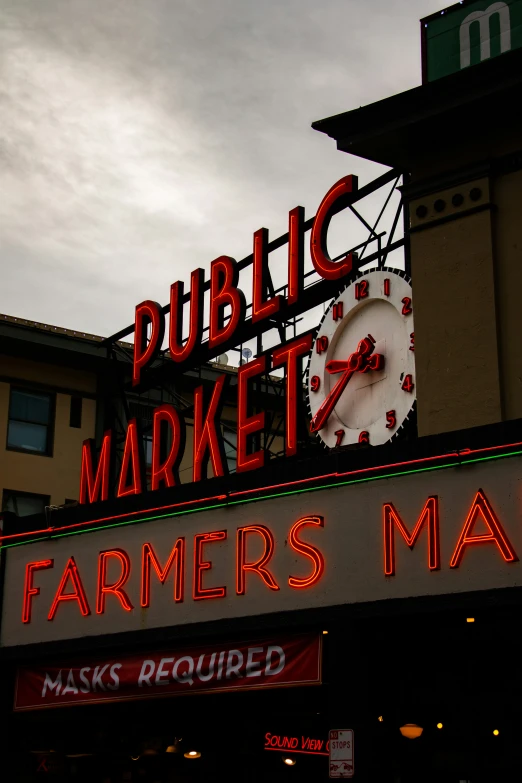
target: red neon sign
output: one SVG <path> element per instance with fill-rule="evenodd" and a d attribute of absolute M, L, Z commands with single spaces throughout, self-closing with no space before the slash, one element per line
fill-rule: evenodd
<path fill-rule="evenodd" d="M 193 600 L 223 598 L 226 594 L 226 586 L 204 588 L 202 584 L 204 571 L 212 569 L 212 562 L 203 560 L 203 546 L 205 544 L 227 540 L 227 530 L 222 530 L 201 534 L 197 534 L 194 538 L 194 560 L 193 583 Z"/>
<path fill-rule="evenodd" d="M 267 567 L 274 553 L 275 547 L 275 540 L 273 535 L 269 529 L 263 525 L 251 525 L 242 527 L 237 530 L 237 556 L 236 579 L 236 591 L 237 595 L 244 595 L 246 591 L 246 577 L 245 572 L 252 572 L 257 574 L 268 588 L 275 591 L 280 589 L 272 574 Z M 260 557 L 254 562 L 248 562 L 246 553 L 247 547 L 247 539 L 252 534 L 257 534 L 263 541 L 264 549 Z"/>
<path fill-rule="evenodd" d="M 240 527 L 229 537 L 227 529 L 195 534 L 193 538 L 193 576 L 192 597 L 194 601 L 223 598 L 228 594 L 227 586 L 212 578 L 215 560 L 218 568 L 229 559 L 233 562 L 235 548 L 235 593 L 242 596 L 250 591 L 252 583 L 256 582 L 273 591 L 281 590 L 274 573 L 276 548 L 284 549 L 285 543 L 277 544 L 272 530 L 266 525 L 254 524 Z M 133 566 L 131 556 L 122 547 L 103 551 L 98 554 L 96 589 L 91 599 L 98 615 L 106 613 L 106 600 L 110 599 L 111 611 L 132 611 L 136 602 L 145 610 L 155 601 L 151 584 L 155 580 L 171 593 L 173 605 L 185 601 L 186 566 L 188 545 L 184 537 L 179 537 L 169 549 L 161 551 L 148 541 L 143 543 L 139 560 L 133 565 L 140 569 L 139 590 L 129 582 Z M 43 597 L 36 578 L 39 571 L 53 568 L 54 560 L 30 562 L 26 565 L 23 593 L 22 623 L 31 623 L 33 597 L 41 596 L 35 605 L 39 611 L 48 612 L 48 620 L 54 619 L 63 602 L 74 603 L 83 617 L 90 615 L 90 605 L 84 573 L 80 573 L 75 557 L 71 555 L 66 563 L 59 585 Z M 315 537 L 320 536 L 325 523 L 321 516 L 308 516 L 299 519 L 291 526 L 288 537 L 289 546 L 303 561 L 303 575 L 296 576 L 291 573 L 281 578 L 281 583 L 293 589 L 312 587 L 322 579 L 325 569 L 324 556 L 317 545 L 304 540 L 306 533 L 311 533 L 310 528 L 318 528 Z M 169 580 L 173 588 L 165 588 Z"/>
<path fill-rule="evenodd" d="M 135 333 L 132 384 L 138 388 L 142 382 L 142 375 L 163 348 L 165 332 L 165 312 L 170 312 L 167 357 L 180 366 L 186 364 L 203 339 L 205 274 L 198 268 L 191 273 L 190 297 L 185 296 L 183 282 L 178 280 L 170 286 L 170 307 L 163 308 L 156 302 L 147 299 L 136 307 L 134 329 Z M 274 293 L 268 267 L 269 249 L 268 230 L 262 227 L 253 235 L 251 324 L 279 318 L 279 314 L 298 303 L 304 289 L 304 235 L 311 222 L 305 224 L 304 209 L 300 205 L 289 212 L 288 233 L 288 285 L 284 296 Z M 233 258 L 223 254 L 212 261 L 210 275 L 208 352 L 213 353 L 222 345 L 231 343 L 246 315 L 246 298 L 239 288 L 239 266 Z M 347 176 L 338 181 L 323 198 L 311 227 L 310 252 L 315 271 L 325 280 L 339 280 L 352 270 L 352 254 L 339 261 L 333 261 L 327 253 L 327 233 L 332 216 L 357 197 L 357 177 Z M 297 453 L 297 409 L 302 393 L 299 387 L 300 359 L 310 350 L 311 336 L 305 335 L 291 343 L 273 350 L 273 367 L 286 366 L 285 455 L 291 456 Z M 194 426 L 194 482 L 206 478 L 206 466 L 210 457 L 214 475 L 221 476 L 227 471 L 221 434 L 214 425 L 219 401 L 213 395 L 208 420 L 198 428 Z M 108 500 L 109 468 L 114 449 L 111 437 L 105 436 L 95 476 L 93 468 L 93 444 L 86 441 L 83 448 L 80 487 L 80 504 Z M 238 390 L 238 407 L 243 413 L 238 424 L 238 472 L 261 468 L 264 464 L 264 452 L 259 449 L 251 455 L 245 445 L 247 439 L 264 427 L 264 411 L 260 410 L 253 417 L 245 414 L 247 403 L 246 378 L 255 370 L 240 368 Z M 142 457 L 134 430 L 136 423 L 130 422 L 116 497 L 138 494 L 147 489 Z M 182 458 L 185 444 L 181 435 L 166 462 L 161 462 L 156 434 L 153 443 L 153 466 L 150 490 L 155 491 L 163 486 L 171 487 L 176 485 L 176 462 Z M 189 303 L 189 328 L 187 338 L 183 334 L 184 299 Z M 258 357 L 260 374 L 269 368 L 268 356 Z M 182 427 L 171 414 L 170 423 L 174 430 Z M 219 379 L 213 392 L 220 398 L 222 385 Z M 196 395 L 195 405 L 201 412 L 201 399 Z"/>
<path fill-rule="evenodd" d="M 467 547 L 479 544 L 492 543 L 496 545 L 504 561 L 508 563 L 517 561 L 518 557 L 501 524 L 483 490 L 479 489 L 472 504 L 450 562 L 450 568 L 459 567 Z M 487 534 L 473 534 L 474 527 L 479 517 L 483 520 L 488 530 Z"/>
<path fill-rule="evenodd" d="M 139 385 L 142 370 L 150 364 L 156 356 L 162 345 L 165 329 L 165 320 L 161 306 L 156 302 L 149 300 L 137 305 L 135 313 L 135 337 L 132 385 L 135 386 Z M 151 332 L 150 337 L 147 341 L 147 332 L 150 325 Z"/>
<path fill-rule="evenodd" d="M 395 538 L 394 533 L 395 527 L 399 532 L 411 551 L 416 543 L 424 526 L 428 529 L 428 567 L 431 571 L 440 569 L 440 543 L 439 520 L 439 506 L 437 497 L 433 496 L 428 498 L 423 508 L 411 534 L 408 530 L 402 519 L 392 503 L 384 503 L 383 508 L 384 554 L 384 572 L 386 576 L 393 576 L 395 572 Z"/>
<path fill-rule="evenodd" d="M 243 292 L 237 288 L 239 277 L 239 273 L 236 261 L 228 256 L 222 256 L 211 263 L 211 281 L 209 335 L 209 346 L 212 350 L 232 337 L 233 334 L 244 317 L 246 306 Z M 231 307 L 231 314 L 227 323 L 225 323 L 225 306 Z"/>
<path fill-rule="evenodd" d="M 329 756 L 329 741 L 326 739 L 320 739 L 302 735 L 295 736 L 289 735 L 272 734 L 268 732 L 265 735 L 265 740 L 264 749 L 271 751 L 287 752 L 311 755 Z"/>
<path fill-rule="evenodd" d="M 64 601 L 77 601 L 82 616 L 87 616 L 91 614 L 90 608 L 84 588 L 74 557 L 70 557 L 66 565 L 63 575 L 47 618 L 50 621 L 54 620 L 59 604 Z M 74 591 L 66 593 L 65 590 L 69 582 L 70 581 Z"/>
<path fill-rule="evenodd" d="M 129 555 L 123 549 L 114 549 L 105 551 L 100 553 L 98 561 L 98 573 L 96 597 L 96 613 L 101 614 L 105 613 L 106 596 L 110 594 L 114 595 L 119 601 L 121 605 L 127 612 L 133 610 L 133 605 L 123 588 L 129 578 L 131 570 L 131 563 Z M 116 581 L 111 584 L 107 584 L 107 576 L 108 566 L 111 559 L 119 561 L 121 567 L 120 574 Z"/>
<path fill-rule="evenodd" d="M 238 435 L 237 444 L 237 471 L 242 472 L 263 467 L 265 454 L 262 448 L 253 453 L 248 453 L 248 441 L 251 436 L 263 429 L 265 420 L 265 414 L 263 410 L 253 415 L 249 415 L 248 392 L 248 381 L 266 370 L 266 357 L 262 356 L 238 368 L 238 415 L 237 431 Z"/>

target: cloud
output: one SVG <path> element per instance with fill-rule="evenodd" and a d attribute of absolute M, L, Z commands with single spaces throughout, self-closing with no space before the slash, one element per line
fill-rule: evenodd
<path fill-rule="evenodd" d="M 267 224 L 273 237 L 286 230 L 287 211 L 300 202 L 311 216 L 323 194 L 343 173 L 354 172 L 367 182 L 382 170 L 378 166 L 337 153 L 333 142 L 309 129 L 313 120 L 353 108 L 418 84 L 420 80 L 418 18 L 446 4 L 434 1 L 382 0 L 266 0 L 262 3 L 244 0 L 0 0 L 0 214 L 1 260 L 0 311 L 105 335 L 132 321 L 134 305 L 147 296 L 166 302 L 170 283 L 179 278 L 187 281 L 191 270 L 224 253 L 240 257 L 250 252 L 252 231 Z"/>

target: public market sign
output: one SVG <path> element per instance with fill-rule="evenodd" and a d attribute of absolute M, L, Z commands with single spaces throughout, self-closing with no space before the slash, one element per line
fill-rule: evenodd
<path fill-rule="evenodd" d="M 101 702 L 131 700 L 196 693 L 321 684 L 321 637 L 315 636 L 286 637 L 236 644 L 212 644 L 193 648 L 164 650 L 160 652 L 129 656 L 119 656 L 109 659 L 84 658 L 81 662 L 64 662 L 59 665 L 36 667 L 19 667 L 17 674 L 14 711 Z"/>
<path fill-rule="evenodd" d="M 421 32 L 423 67 L 423 82 L 431 81 L 460 71 L 522 46 L 522 0 L 469 0 L 454 5 L 421 20 Z"/>
<path fill-rule="evenodd" d="M 299 429 L 305 418 L 302 408 L 302 360 L 309 360 L 308 397 L 313 416 L 309 426 L 329 449 L 354 444 L 381 445 L 398 435 L 414 409 L 416 390 L 412 293 L 409 279 L 401 270 L 378 268 L 345 282 L 355 274 L 353 253 L 333 261 L 326 248 L 331 217 L 357 199 L 357 178 L 349 175 L 336 182 L 323 199 L 310 226 L 310 257 L 321 286 L 328 282 L 336 287 L 320 289 L 326 299 L 338 295 L 326 312 L 315 334 L 308 332 L 263 353 L 237 369 L 237 474 L 264 468 L 266 455 L 256 442 L 265 425 L 265 411 L 251 413 L 252 385 L 272 369 L 285 372 L 284 451 L 287 458 L 297 454 Z M 169 308 L 147 299 L 136 307 L 134 329 L 133 386 L 139 390 L 159 353 L 168 330 L 168 352 L 163 359 L 179 373 L 220 353 L 225 346 L 241 344 L 248 326 L 250 338 L 308 308 L 304 286 L 304 240 L 307 223 L 301 206 L 289 212 L 287 283 L 284 294 L 267 294 L 269 245 L 267 229 L 259 229 L 253 235 L 251 317 L 246 323 L 246 297 L 240 288 L 238 263 L 229 256 L 219 256 L 210 265 L 208 341 L 203 342 L 204 272 L 200 268 L 192 271 L 190 296 L 185 296 L 181 280 L 171 285 Z M 142 436 L 137 418 L 128 422 L 118 477 L 113 475 L 116 447 L 114 433 L 106 431 L 97 456 L 94 441 L 86 440 L 82 451 L 79 501 L 82 505 L 108 500 L 114 485 L 116 499 L 180 485 L 178 470 L 187 443 L 184 416 L 170 403 L 155 408 L 152 418 L 152 457 L 149 489 L 146 478 Z M 220 375 L 205 400 L 203 385 L 194 390 L 192 482 L 205 480 L 209 464 L 215 477 L 225 477 L 228 469 L 220 421 L 228 375 Z M 183 341 L 184 305 L 188 305 L 189 334 Z M 166 309 L 171 314 L 167 331 L 165 319 Z"/>
<path fill-rule="evenodd" d="M 389 599 L 468 592 L 522 585 L 522 514 L 519 500 L 522 495 L 522 455 L 502 457 L 492 448 L 469 455 L 468 465 L 437 469 L 430 457 L 410 474 L 403 462 L 398 476 L 361 480 L 359 476 L 336 474 L 336 487 L 296 493 L 170 517 L 159 511 L 157 518 L 141 523 L 93 529 L 88 534 L 53 531 L 35 541 L 6 549 L 3 615 L 0 640 L 3 647 L 87 637 L 300 610 Z"/>

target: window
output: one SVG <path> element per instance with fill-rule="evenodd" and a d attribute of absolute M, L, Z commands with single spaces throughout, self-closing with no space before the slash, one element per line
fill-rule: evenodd
<path fill-rule="evenodd" d="M 7 511 L 12 512 L 20 517 L 36 514 L 44 512 L 44 508 L 50 504 L 50 497 L 48 496 L 15 491 L 4 489 L 3 494 L 2 511 Z"/>
<path fill-rule="evenodd" d="M 223 435 L 225 452 L 228 470 L 231 473 L 236 471 L 237 461 L 237 432 L 223 427 Z"/>
<path fill-rule="evenodd" d="M 70 419 L 69 426 L 72 428 L 81 428 L 82 418 L 82 397 L 71 397 L 70 404 Z"/>
<path fill-rule="evenodd" d="M 53 395 L 12 388 L 10 400 L 7 445 L 8 449 L 20 450 L 36 454 L 49 454 L 51 450 L 51 426 L 53 407 Z"/>

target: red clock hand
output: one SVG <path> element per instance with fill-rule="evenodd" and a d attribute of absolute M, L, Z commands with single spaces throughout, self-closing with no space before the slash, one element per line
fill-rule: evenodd
<path fill-rule="evenodd" d="M 314 417 L 309 428 L 311 432 L 316 432 L 324 427 L 335 406 L 355 371 L 346 369 L 342 376 L 335 385 L 328 396 L 324 400 Z"/>
<path fill-rule="evenodd" d="M 324 427 L 334 408 L 340 398 L 353 374 L 359 370 L 365 361 L 365 359 L 374 351 L 374 340 L 369 336 L 360 341 L 356 352 L 350 355 L 346 362 L 334 360 L 327 363 L 326 367 L 327 371 L 333 374 L 343 372 L 342 376 L 335 385 L 323 402 L 312 420 L 310 428 L 310 432 L 316 432 Z"/>

